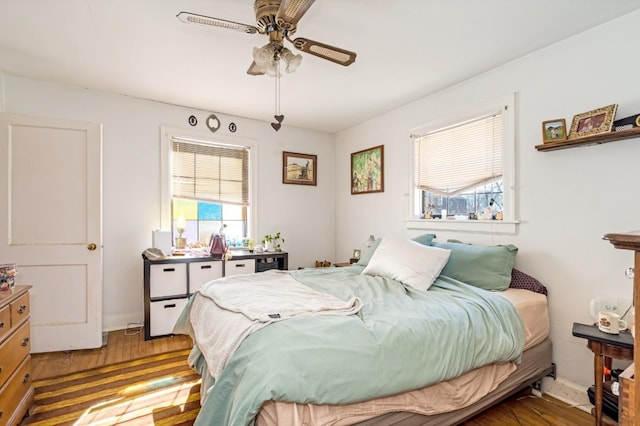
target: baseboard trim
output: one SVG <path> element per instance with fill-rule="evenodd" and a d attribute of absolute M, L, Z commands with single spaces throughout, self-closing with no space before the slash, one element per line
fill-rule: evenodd
<path fill-rule="evenodd" d="M 123 330 L 128 328 L 129 324 L 135 324 L 142 323 L 142 321 L 138 314 L 131 314 L 127 315 L 117 315 L 105 316 L 103 319 L 103 331 L 106 332 L 118 330 Z"/>
<path fill-rule="evenodd" d="M 588 397 L 586 388 L 579 385 L 568 380 L 561 378 L 554 379 L 549 377 L 545 377 L 542 382 L 542 389 L 543 393 L 547 394 L 565 403 L 590 413 L 593 406 L 590 402 Z"/>

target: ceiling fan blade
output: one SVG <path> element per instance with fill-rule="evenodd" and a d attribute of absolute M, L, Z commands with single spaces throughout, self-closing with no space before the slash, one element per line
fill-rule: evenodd
<path fill-rule="evenodd" d="M 179 20 L 185 23 L 193 23 L 218 27 L 242 32 L 250 34 L 254 34 L 259 32 L 258 28 L 254 26 L 221 19 L 182 11 L 176 15 Z"/>
<path fill-rule="evenodd" d="M 298 49 L 304 52 L 308 53 L 344 66 L 347 66 L 351 64 L 355 61 L 357 54 L 347 50 L 305 38 L 297 38 L 291 42 Z"/>
<path fill-rule="evenodd" d="M 295 32 L 297 23 L 306 12 L 315 0 L 282 0 L 276 16 L 276 21 L 279 27 L 287 31 L 292 34 Z"/>
<path fill-rule="evenodd" d="M 257 75 L 264 75 L 265 73 L 263 71 L 259 70 L 258 66 L 254 60 L 247 71 L 247 74 L 256 76 Z"/>

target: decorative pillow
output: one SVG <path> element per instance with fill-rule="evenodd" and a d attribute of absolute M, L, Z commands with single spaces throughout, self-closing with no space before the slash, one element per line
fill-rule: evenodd
<path fill-rule="evenodd" d="M 440 274 L 450 255 L 450 250 L 426 246 L 412 240 L 390 237 L 385 237 L 379 244 L 362 274 L 381 276 L 397 280 L 406 285 L 421 290 L 427 290 Z"/>
<path fill-rule="evenodd" d="M 502 291 L 509 287 L 511 280 L 511 274 L 518 248 L 512 245 L 483 246 L 452 242 L 434 242 L 431 246 L 451 250 L 451 255 L 441 274 L 478 287 L 488 290 Z"/>
<path fill-rule="evenodd" d="M 366 248 L 361 252 L 361 256 L 357 263 L 357 265 L 363 266 L 367 266 L 373 254 L 376 250 L 382 239 L 381 238 L 377 238 L 372 244 L 371 246 Z"/>
<path fill-rule="evenodd" d="M 428 233 L 412 238 L 412 240 L 417 242 L 426 246 L 428 246 L 432 245 L 432 241 L 436 236 L 437 235 L 430 233 Z"/>
<path fill-rule="evenodd" d="M 527 274 L 514 268 L 513 267 L 511 275 L 511 282 L 509 286 L 511 288 L 524 289 L 528 290 L 545 295 L 547 295 L 547 290 L 545 286 L 541 284 L 538 280 Z"/>

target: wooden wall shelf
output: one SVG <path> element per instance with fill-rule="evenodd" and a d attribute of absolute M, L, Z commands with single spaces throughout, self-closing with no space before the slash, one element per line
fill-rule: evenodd
<path fill-rule="evenodd" d="M 572 148 L 604 143 L 631 138 L 640 137 L 640 128 L 634 128 L 626 130 L 609 132 L 574 139 L 570 139 L 563 141 L 546 143 L 535 146 L 536 150 L 541 151 L 549 151 Z"/>

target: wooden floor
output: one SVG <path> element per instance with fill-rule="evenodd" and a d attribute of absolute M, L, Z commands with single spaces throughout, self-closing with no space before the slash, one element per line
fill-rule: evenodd
<path fill-rule="evenodd" d="M 48 377 L 57 376 L 158 353 L 190 348 L 192 343 L 188 336 L 175 336 L 145 341 L 142 329 L 134 329 L 109 332 L 106 346 L 98 349 L 36 354 L 32 354 L 32 375 L 35 380 Z M 593 426 L 594 418 L 589 414 L 546 395 L 541 398 L 529 394 L 525 391 L 488 410 L 474 418 L 465 422 L 465 426 L 521 426 L 526 425 L 571 426 Z"/>
<path fill-rule="evenodd" d="M 149 355 L 183 349 L 191 348 L 192 344 L 191 337 L 184 335 L 180 335 L 144 341 L 144 331 L 140 328 L 131 329 L 108 332 L 107 344 L 101 348 L 63 352 L 32 354 L 32 376 L 34 380 L 76 372 L 119 362 L 143 357 Z"/>

